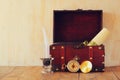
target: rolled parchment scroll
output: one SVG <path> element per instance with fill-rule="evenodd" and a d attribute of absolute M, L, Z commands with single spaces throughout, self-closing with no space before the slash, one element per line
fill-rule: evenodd
<path fill-rule="evenodd" d="M 92 46 L 104 44 L 102 43 L 105 41 L 109 34 L 110 33 L 108 29 L 107 28 L 103 28 L 92 40 L 88 43 L 88 46 Z"/>

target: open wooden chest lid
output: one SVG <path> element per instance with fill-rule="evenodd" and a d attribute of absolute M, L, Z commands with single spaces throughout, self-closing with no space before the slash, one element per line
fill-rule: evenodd
<path fill-rule="evenodd" d="M 89 41 L 102 29 L 102 10 L 54 10 L 54 20 L 53 35 L 53 43 L 69 42 L 82 42 L 86 40 Z"/>

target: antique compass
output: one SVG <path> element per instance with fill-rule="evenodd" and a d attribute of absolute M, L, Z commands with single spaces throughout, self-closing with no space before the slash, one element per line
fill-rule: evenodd
<path fill-rule="evenodd" d="M 77 72 L 80 68 L 79 67 L 80 65 L 78 61 L 76 60 L 70 60 L 67 65 L 67 69 L 71 72 Z"/>
<path fill-rule="evenodd" d="M 92 69 L 92 63 L 89 61 L 83 61 L 80 66 L 80 68 L 81 72 L 86 73 L 90 72 Z"/>

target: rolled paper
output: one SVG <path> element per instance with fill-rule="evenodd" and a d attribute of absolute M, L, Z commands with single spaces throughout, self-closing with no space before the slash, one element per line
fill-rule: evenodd
<path fill-rule="evenodd" d="M 49 58 L 50 57 L 49 52 L 49 47 L 48 40 L 45 29 L 43 27 L 42 29 L 44 40 L 44 44 L 45 48 L 44 46 L 45 50 L 45 58 Z"/>
<path fill-rule="evenodd" d="M 92 69 L 92 63 L 89 61 L 83 61 L 80 66 L 80 68 L 81 72 L 86 73 L 90 72 Z"/>
<path fill-rule="evenodd" d="M 102 43 L 105 41 L 109 34 L 109 30 L 107 28 L 103 28 L 92 40 L 88 43 L 88 46 L 92 46 L 104 44 Z"/>

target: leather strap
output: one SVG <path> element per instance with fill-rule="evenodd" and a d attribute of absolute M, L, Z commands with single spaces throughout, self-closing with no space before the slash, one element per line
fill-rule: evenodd
<path fill-rule="evenodd" d="M 89 59 L 92 63 L 93 59 L 93 47 L 90 46 L 89 49 Z"/>
<path fill-rule="evenodd" d="M 61 58 L 60 56 L 61 60 L 61 71 L 64 71 L 66 66 L 65 63 L 65 46 L 61 46 L 60 48 L 60 52 Z"/>

